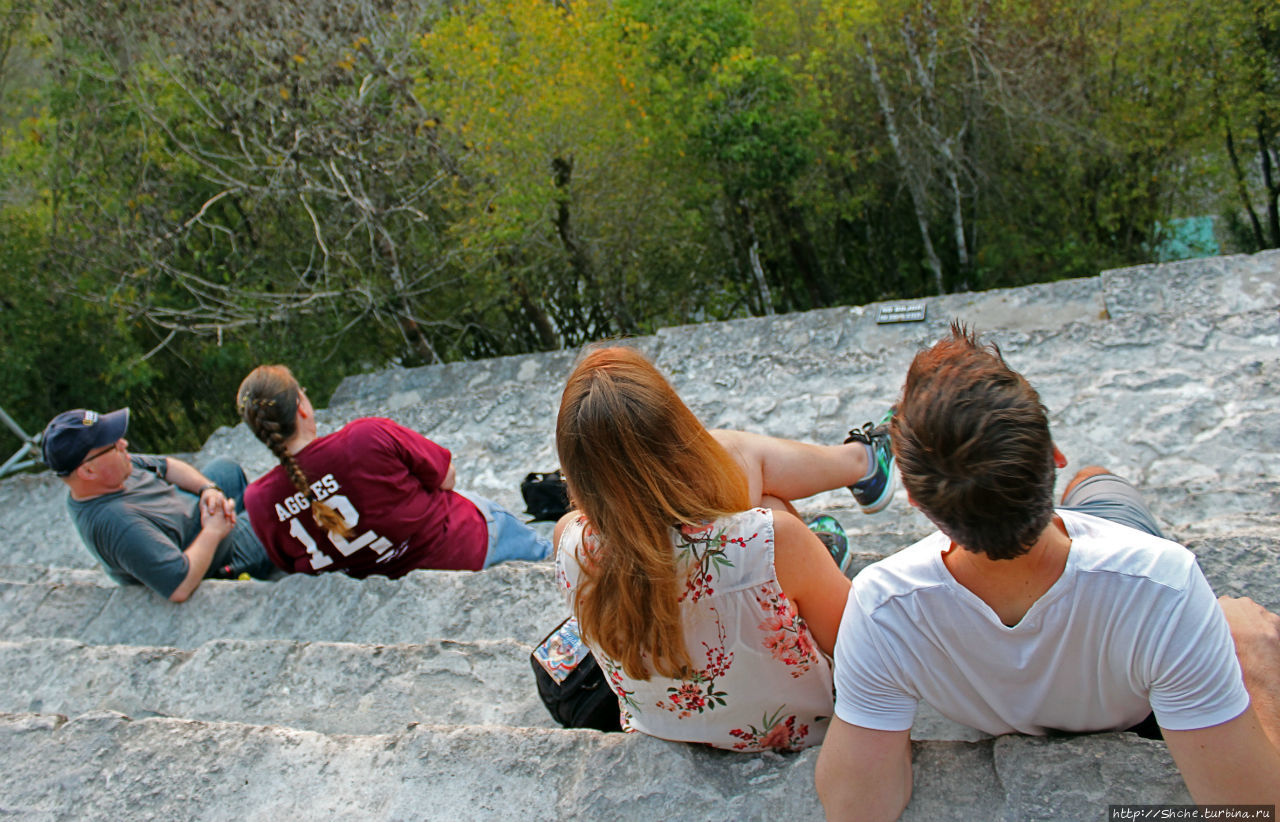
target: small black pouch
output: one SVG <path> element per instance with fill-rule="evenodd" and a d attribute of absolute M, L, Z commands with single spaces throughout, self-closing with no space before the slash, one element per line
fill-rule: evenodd
<path fill-rule="evenodd" d="M 529 473 L 521 484 L 521 492 L 526 504 L 526 512 L 532 516 L 534 521 L 556 521 L 570 510 L 567 484 L 559 470 L 548 473 Z"/>
<path fill-rule="evenodd" d="M 531 662 L 540 696 L 554 720 L 568 728 L 590 728 L 607 732 L 621 731 L 619 703 L 616 696 L 609 687 L 602 669 L 580 638 L 575 617 L 569 617 L 552 631 L 531 653 Z"/>

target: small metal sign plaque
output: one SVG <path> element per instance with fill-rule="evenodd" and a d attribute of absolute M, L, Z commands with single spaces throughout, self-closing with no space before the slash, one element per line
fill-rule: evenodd
<path fill-rule="evenodd" d="M 876 323 L 881 324 L 887 324 L 925 321 L 926 315 L 926 303 L 922 302 L 915 304 L 894 304 L 884 305 L 879 308 Z"/>

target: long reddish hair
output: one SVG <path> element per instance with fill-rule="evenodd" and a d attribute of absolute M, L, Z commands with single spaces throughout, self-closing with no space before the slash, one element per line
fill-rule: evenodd
<path fill-rule="evenodd" d="M 586 517 L 599 542 L 599 551 L 578 553 L 582 572 L 574 607 L 585 640 L 610 658 L 619 661 L 628 678 L 646 681 L 652 673 L 677 679 L 693 670 L 684 637 L 679 596 L 685 584 L 673 552 L 671 529 L 680 525 L 696 525 L 750 507 L 747 480 L 741 468 L 680 399 L 667 381 L 640 352 L 626 347 L 597 348 L 582 358 L 567 381 L 557 419 L 556 444 L 574 504 Z"/>

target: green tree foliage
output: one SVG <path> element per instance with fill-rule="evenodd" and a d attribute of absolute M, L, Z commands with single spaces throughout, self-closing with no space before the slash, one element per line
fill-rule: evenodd
<path fill-rule="evenodd" d="M 1231 249 L 1280 246 L 1280 6 L 1261 0 L 979 0 L 473 0 L 429 6 L 394 0 L 211 0 L 150 4 L 0 0 L 0 327 L 2 403 L 32 430 L 65 406 L 134 407 L 135 437 L 144 448 L 194 449 L 212 425 L 235 420 L 231 399 L 239 378 L 260 361 L 286 361 L 320 395 L 355 370 L 545 349 L 687 322 L 1078 276 L 1146 259 L 1171 217 L 1221 214 Z"/>

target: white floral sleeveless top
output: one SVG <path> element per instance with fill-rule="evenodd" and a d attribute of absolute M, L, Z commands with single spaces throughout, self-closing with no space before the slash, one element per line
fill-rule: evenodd
<path fill-rule="evenodd" d="M 821 743 L 833 711 L 833 682 L 830 662 L 819 649 L 805 623 L 781 589 L 775 573 L 773 515 L 769 509 L 754 509 L 720 519 L 699 529 L 672 529 L 673 548 L 688 577 L 681 597 L 687 648 L 696 670 L 692 678 L 681 680 L 658 677 L 643 682 L 628 678 L 614 661 L 593 650 L 620 702 L 623 729 L 670 740 L 696 742 L 737 751 L 796 750 Z M 596 537 L 582 516 L 563 531 L 557 553 L 557 581 L 572 608 L 580 572 L 579 560 L 600 549 Z"/>

